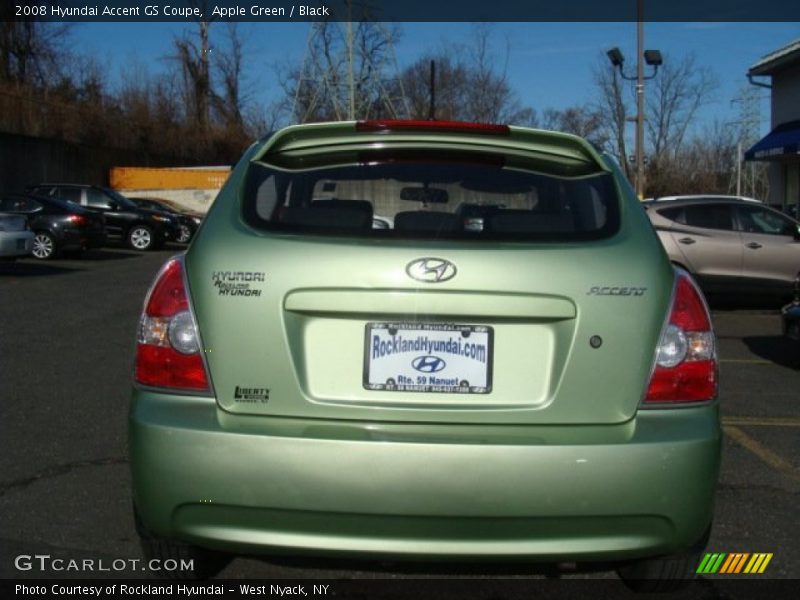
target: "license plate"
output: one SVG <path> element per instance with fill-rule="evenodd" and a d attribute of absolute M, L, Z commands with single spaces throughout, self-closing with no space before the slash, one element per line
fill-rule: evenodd
<path fill-rule="evenodd" d="M 415 392 L 474 394 L 485 394 L 492 391 L 492 359 L 493 331 L 491 327 L 474 325 L 431 323 L 401 323 L 382 322 L 366 324 L 363 385 L 367 390 Z"/>

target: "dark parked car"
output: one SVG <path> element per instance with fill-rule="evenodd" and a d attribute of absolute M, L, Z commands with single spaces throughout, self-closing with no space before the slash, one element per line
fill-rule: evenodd
<path fill-rule="evenodd" d="M 129 198 L 142 208 L 156 211 L 173 217 L 177 220 L 179 230 L 175 241 L 179 243 L 188 243 L 191 239 L 202 221 L 203 215 L 195 212 L 184 210 L 166 200 L 158 198 Z"/>
<path fill-rule="evenodd" d="M 98 186 L 77 184 L 39 184 L 29 188 L 29 192 L 42 196 L 56 197 L 84 207 L 91 211 L 103 213 L 105 220 L 106 233 L 109 238 L 119 239 L 134 249 L 143 251 L 161 246 L 165 241 L 177 239 L 179 232 L 178 224 L 174 217 L 140 207 L 114 190 Z"/>
<path fill-rule="evenodd" d="M 792 284 L 800 266 L 800 224 L 790 217 L 755 201 L 710 196 L 645 202 L 644 206 L 672 262 L 690 271 L 707 293 L 729 291 L 786 297 L 791 294 Z"/>
<path fill-rule="evenodd" d="M 53 259 L 65 250 L 80 250 L 100 247 L 106 243 L 105 221 L 103 216 L 66 201 L 57 198 L 18 194 L 10 194 L 0 199 L 0 211 L 26 216 L 30 227 L 34 234 L 32 254 L 36 259 Z"/>

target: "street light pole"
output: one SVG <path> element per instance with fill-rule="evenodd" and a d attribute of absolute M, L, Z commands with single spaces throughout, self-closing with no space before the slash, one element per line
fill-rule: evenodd
<path fill-rule="evenodd" d="M 613 67 L 618 69 L 621 77 L 626 80 L 636 80 L 636 94 L 637 114 L 633 117 L 627 118 L 626 121 L 635 121 L 636 126 L 635 141 L 635 188 L 638 196 L 641 200 L 644 195 L 644 132 L 645 111 L 644 96 L 645 80 L 654 78 L 660 65 L 664 64 L 661 54 L 658 50 L 644 50 L 644 27 L 643 0 L 637 0 L 637 64 L 635 76 L 626 75 L 624 69 L 624 56 L 617 46 L 608 51 L 607 55 Z M 644 66 L 645 62 L 653 68 L 653 72 L 647 77 L 644 73 Z"/>

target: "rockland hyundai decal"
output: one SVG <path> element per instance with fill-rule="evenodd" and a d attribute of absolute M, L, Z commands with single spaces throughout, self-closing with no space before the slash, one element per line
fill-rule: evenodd
<path fill-rule="evenodd" d="M 491 327 L 472 325 L 432 323 L 367 323 L 366 328 L 363 384 L 366 389 L 383 391 L 488 394 L 491 389 L 493 331 Z"/>
<path fill-rule="evenodd" d="M 260 284 L 265 281 L 265 273 L 261 272 L 239 271 L 214 271 L 212 274 L 213 285 L 217 288 L 219 296 L 235 296 L 256 297 L 260 296 L 262 292 Z"/>

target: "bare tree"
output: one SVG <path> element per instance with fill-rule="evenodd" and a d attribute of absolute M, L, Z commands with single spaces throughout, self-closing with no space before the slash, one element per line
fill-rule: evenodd
<path fill-rule="evenodd" d="M 546 129 L 551 129 L 573 134 L 589 139 L 598 146 L 605 147 L 608 142 L 602 127 L 602 116 L 589 105 L 567 107 L 565 110 L 548 109 L 544 112 L 543 125 Z"/>
<path fill-rule="evenodd" d="M 646 123 L 649 141 L 649 161 L 647 167 L 647 181 L 652 193 L 671 193 L 670 186 L 676 183 L 674 173 L 679 166 L 679 158 L 684 152 L 688 134 L 700 107 L 709 101 L 717 85 L 717 80 L 709 68 L 699 67 L 694 57 L 690 55 L 678 62 L 671 61 L 666 56 L 664 65 L 648 87 Z"/>
<path fill-rule="evenodd" d="M 700 107 L 707 103 L 718 85 L 717 79 L 709 67 L 699 67 L 694 56 L 690 55 L 678 62 L 670 61 L 669 57 L 665 57 L 664 65 L 653 80 L 649 82 L 647 98 L 647 128 L 652 154 L 656 158 L 676 156 L 681 150 L 688 131 L 694 120 Z"/>
<path fill-rule="evenodd" d="M 669 165 L 657 173 L 658 177 L 653 177 L 649 187 L 652 195 L 713 193 L 722 194 L 733 193 L 736 188 L 736 170 L 738 158 L 738 142 L 736 130 L 729 125 L 715 121 L 684 141 L 678 153 L 669 155 L 662 164 Z M 746 193 L 758 197 L 766 197 L 767 187 L 764 164 L 756 165 L 747 178 L 750 189 Z"/>
<path fill-rule="evenodd" d="M 628 159 L 628 151 L 626 137 L 627 116 L 631 113 L 632 100 L 629 90 L 615 68 L 609 66 L 607 59 L 604 54 L 594 72 L 594 78 L 598 93 L 597 103 L 594 111 L 598 118 L 598 130 L 601 136 L 605 141 L 605 149 L 616 158 L 628 178 L 632 179 L 633 171 Z"/>
<path fill-rule="evenodd" d="M 671 158 L 672 168 L 668 177 L 664 177 L 661 181 L 655 181 L 653 186 L 656 193 L 666 193 L 667 188 L 672 193 L 727 193 L 728 191 L 737 160 L 737 143 L 735 131 L 716 120 L 711 124 L 705 126 L 701 132 L 685 142 L 680 152 Z M 658 183 L 665 189 L 656 189 Z"/>
<path fill-rule="evenodd" d="M 235 24 L 231 24 L 213 41 L 211 33 L 210 4 L 208 0 L 192 0 L 193 4 L 201 9 L 204 20 L 198 21 L 196 33 L 187 32 L 174 40 L 175 54 L 170 57 L 180 69 L 186 115 L 184 136 L 192 144 L 196 156 L 205 155 L 209 160 L 230 161 L 235 159 L 253 138 L 244 115 L 253 115 L 252 111 L 247 110 L 249 95 L 244 83 L 244 72 L 246 52 L 246 41 Z"/>
<path fill-rule="evenodd" d="M 498 66 L 493 56 L 490 41 L 491 30 L 487 24 L 480 24 L 473 31 L 473 40 L 465 49 L 468 62 L 469 81 L 466 90 L 467 111 L 471 114 L 471 120 L 490 122 L 497 122 L 501 120 L 507 120 L 507 116 L 501 113 L 516 109 L 513 96 L 507 74 L 507 67 L 509 51 L 507 46 L 502 66 Z"/>
<path fill-rule="evenodd" d="M 141 151 L 147 155 L 190 156 L 194 140 L 186 134 L 187 127 L 181 105 L 179 89 L 180 84 L 168 74 L 152 75 L 143 64 L 134 63 L 126 68 L 117 95 L 116 103 L 124 117 L 126 141 L 124 145 Z"/>
<path fill-rule="evenodd" d="M 243 65 L 245 50 L 245 42 L 240 34 L 236 23 L 231 23 L 225 30 L 226 45 L 213 53 L 214 59 L 213 63 L 216 69 L 221 88 L 220 93 L 214 93 L 215 110 L 219 115 L 224 126 L 241 131 L 244 131 L 244 112 L 247 93 L 243 88 Z"/>
<path fill-rule="evenodd" d="M 535 126 L 538 122 L 536 111 L 521 104 L 509 81 L 506 70 L 508 58 L 508 48 L 502 60 L 498 60 L 490 44 L 490 29 L 484 25 L 474 29 L 472 41 L 466 45 L 448 44 L 437 53 L 424 56 L 404 70 L 402 78 L 413 118 L 425 118 L 429 117 L 430 95 L 430 63 L 435 61 L 435 116 L 439 119 L 454 119 L 479 122 L 499 122 Z"/>
<path fill-rule="evenodd" d="M 201 133 L 207 132 L 209 121 L 209 112 L 211 89 L 210 64 L 209 55 L 210 50 L 209 37 L 210 22 L 200 20 L 196 39 L 188 34 L 174 40 L 176 54 L 174 58 L 179 63 L 181 71 L 183 77 L 185 100 L 190 109 L 190 114 Z"/>
<path fill-rule="evenodd" d="M 42 4 L 29 0 L 13 3 L 3 3 L 0 12 L 0 83 L 8 82 L 20 85 L 45 86 L 55 78 L 61 75 L 63 68 L 70 63 L 68 48 L 70 25 L 66 24 L 43 22 L 32 19 L 14 20 L 13 13 L 14 4 L 28 6 Z"/>

